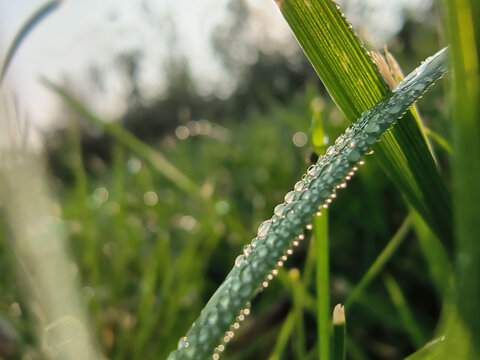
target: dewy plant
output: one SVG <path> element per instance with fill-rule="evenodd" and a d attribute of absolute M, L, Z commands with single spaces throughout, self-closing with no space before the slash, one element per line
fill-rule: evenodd
<path fill-rule="evenodd" d="M 424 94 L 427 89 L 443 76 L 447 69 L 446 60 L 447 49 L 443 49 L 428 59 L 410 74 L 393 90 L 391 94 L 370 109 L 365 111 L 357 121 L 346 129 L 345 133 L 335 140 L 335 144 L 327 149 L 326 154 L 319 158 L 317 164 L 310 166 L 300 181 L 296 183 L 293 190 L 287 193 L 283 202 L 275 207 L 273 217 L 265 221 L 259 226 L 257 235 L 237 258 L 234 266 L 220 287 L 216 291 L 186 335 L 179 340 L 178 349 L 170 353 L 169 360 L 203 359 L 210 355 L 217 359 L 244 318 L 250 313 L 249 302 L 256 293 L 266 287 L 292 252 L 294 247 L 304 238 L 304 228 L 311 228 L 312 215 L 320 215 L 319 209 L 328 205 L 336 195 L 336 190 L 346 187 L 346 181 L 350 179 L 358 169 L 357 165 L 362 163 L 361 158 L 380 137 L 387 130 L 408 111 L 411 105 Z"/>

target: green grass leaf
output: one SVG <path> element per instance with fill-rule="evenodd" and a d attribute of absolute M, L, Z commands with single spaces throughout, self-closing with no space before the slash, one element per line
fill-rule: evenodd
<path fill-rule="evenodd" d="M 480 302 L 480 246 L 479 235 L 480 214 L 479 210 L 480 198 L 480 163 L 478 159 L 480 152 L 480 60 L 480 25 L 477 20 L 480 15 L 480 3 L 476 0 L 468 0 L 456 1 L 450 0 L 446 2 L 452 50 L 452 56 L 454 73 L 453 82 L 454 95 L 452 124 L 453 136 L 453 182 L 455 233 L 457 249 L 456 267 L 457 307 L 460 317 L 471 333 L 476 350 L 476 358 L 480 357 L 480 316 L 478 316 L 478 306 Z"/>
<path fill-rule="evenodd" d="M 213 295 L 185 336 L 179 340 L 178 349 L 170 353 L 169 360 L 203 359 L 212 354 L 217 358 L 231 338 L 234 330 L 250 310 L 249 302 L 256 293 L 266 287 L 270 281 L 292 252 L 293 247 L 303 239 L 303 228 L 311 229 L 312 214 L 316 212 L 320 206 L 328 206 L 337 190 L 342 188 L 345 181 L 358 169 L 356 165 L 360 161 L 362 156 L 408 109 L 436 80 L 443 76 L 446 70 L 446 50 L 444 49 L 429 59 L 401 82 L 392 94 L 367 111 L 336 140 L 334 145 L 328 148 L 325 155 L 319 157 L 317 164 L 311 166 L 303 177 L 285 197 L 285 202 L 276 207 L 272 218 L 263 222 L 258 229 L 257 235 L 237 258 L 234 266 L 224 281 Z"/>
<path fill-rule="evenodd" d="M 7 71 L 10 64 L 15 54 L 23 41 L 36 25 L 43 19 L 60 5 L 61 0 L 52 0 L 47 2 L 38 8 L 24 23 L 20 28 L 16 34 L 13 40 L 8 49 L 5 57 L 2 62 L 0 70 L 0 84 L 2 83 Z"/>
<path fill-rule="evenodd" d="M 387 87 L 368 53 L 335 3 L 330 0 L 305 1 L 291 0 L 278 0 L 277 4 L 301 46 L 335 102 L 350 122 L 355 121 L 363 111 L 371 107 L 388 93 Z M 423 135 L 415 118 L 409 112 L 401 123 L 382 136 L 382 142 L 373 146 L 380 164 L 395 184 L 405 195 L 408 200 L 422 216 L 438 237 L 450 244 L 452 236 L 451 202 L 447 191 L 439 175 L 433 158 Z"/>

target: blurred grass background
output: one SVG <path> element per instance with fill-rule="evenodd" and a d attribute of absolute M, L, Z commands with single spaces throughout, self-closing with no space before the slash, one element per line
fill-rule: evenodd
<path fill-rule="evenodd" d="M 70 253 L 80 275 L 83 300 L 88 307 L 103 352 L 108 359 L 163 359 L 172 350 L 230 269 L 236 257 L 253 236 L 258 223 L 270 216 L 274 207 L 305 170 L 312 157 L 311 130 L 313 113 L 322 121 L 327 140 L 335 138 L 348 125 L 299 51 L 294 58 L 259 50 L 256 63 L 239 65 L 240 82 L 237 90 L 227 98 L 203 95 L 198 92 L 185 60 L 188 54 L 172 56 L 167 93 L 157 100 L 146 103 L 134 90 L 128 100 L 128 110 L 117 122 L 143 142 L 159 152 L 195 185 L 197 196 L 172 181 L 136 151 L 68 107 L 62 109 L 58 116 L 63 126 L 51 130 L 44 136 L 50 181 L 59 213 L 66 226 Z M 412 229 L 408 226 L 397 252 L 372 284 L 349 305 L 347 352 L 349 359 L 402 359 L 432 338 L 441 312 L 441 295 L 431 278 L 422 246 Z M 371 157 L 367 157 L 366 164 L 329 209 L 331 280 L 331 304 L 342 303 L 407 217 L 408 211 L 402 198 Z M 308 243 L 304 244 L 289 261 L 277 280 L 254 301 L 252 313 L 227 349 L 225 359 L 290 359 L 313 358 L 316 343 L 315 306 L 307 294 L 314 294 L 314 281 L 309 274 Z M 0 357 L 7 359 L 43 359 L 41 346 L 38 342 L 22 279 L 18 277 L 14 255 L 9 245 L 11 232 L 2 215 L 0 224 Z M 390 49 L 407 73 L 421 60 L 433 53 L 445 42 L 437 18 L 419 20 L 406 14 L 402 30 L 390 41 Z M 427 127 L 449 140 L 447 110 L 442 86 L 436 86 L 419 104 Z M 235 43 L 217 38 L 217 51 L 227 64 L 233 64 Z M 136 89 L 135 67 L 139 59 L 134 54 L 124 59 L 129 89 Z M 450 182 L 450 164 L 447 152 L 433 141 L 445 181 Z M 67 82 L 66 87 L 86 104 L 90 102 L 88 89 L 72 88 Z M 237 1 L 231 16 L 248 14 L 247 4 Z M 234 34 L 241 21 L 235 21 L 223 33 Z M 309 281 L 297 282 L 295 268 Z"/>

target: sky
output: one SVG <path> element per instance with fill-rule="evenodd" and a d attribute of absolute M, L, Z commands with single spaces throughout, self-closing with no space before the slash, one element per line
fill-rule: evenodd
<path fill-rule="evenodd" d="M 225 79 L 226 75 L 210 48 L 210 38 L 217 25 L 227 21 L 226 0 L 65 0 L 60 7 L 42 21 L 25 40 L 17 53 L 6 77 L 7 87 L 12 89 L 18 101 L 33 124 L 42 127 L 47 127 L 56 121 L 57 98 L 38 81 L 43 76 L 55 82 L 67 82 L 70 87 L 77 88 L 96 99 L 90 105 L 102 115 L 112 118 L 119 116 L 125 111 L 125 79 L 118 75 L 118 64 L 115 59 L 121 54 L 140 48 L 143 58 L 140 75 L 142 86 L 147 94 L 160 94 L 165 84 L 165 74 L 161 62 L 170 52 L 168 41 L 175 30 L 176 38 L 174 43 L 179 51 L 188 54 L 191 69 L 195 79 L 204 86 L 206 92 L 228 93 L 232 85 Z M 369 42 L 379 47 L 394 33 L 400 29 L 402 11 L 408 11 L 422 15 L 429 7 L 431 0 L 342 0 L 343 8 L 353 25 L 362 31 L 361 35 L 368 37 Z M 293 38 L 273 0 L 250 0 L 254 15 L 251 34 L 268 35 L 280 49 L 293 42 Z M 24 20 L 46 0 L 0 0 L 0 54 L 4 54 L 9 43 Z M 93 68 L 99 69 L 105 74 L 104 91 L 100 93 L 95 92 L 88 80 Z"/>

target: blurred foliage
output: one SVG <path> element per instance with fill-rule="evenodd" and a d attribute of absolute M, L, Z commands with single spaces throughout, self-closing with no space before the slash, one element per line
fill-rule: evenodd
<path fill-rule="evenodd" d="M 59 208 L 68 228 L 71 252 L 82 278 L 84 299 L 90 310 L 104 352 L 109 359 L 163 359 L 170 352 L 229 270 L 236 257 L 253 236 L 256 226 L 272 213 L 273 208 L 304 171 L 311 154 L 311 144 L 302 145 L 310 136 L 312 108 L 320 109 L 326 135 L 332 140 L 347 126 L 342 115 L 331 101 L 305 58 L 299 52 L 297 60 L 258 50 L 255 63 L 239 64 L 236 70 L 241 78 L 237 89 L 227 100 L 197 93 L 184 56 L 175 56 L 169 63 L 170 90 L 159 100 L 145 104 L 134 90 L 129 111 L 118 121 L 129 131 L 161 152 L 185 174 L 190 177 L 210 200 L 214 213 L 206 211 L 205 204 L 182 192 L 139 158 L 94 127 L 66 110 L 62 114 L 66 126 L 49 134 L 46 143 L 50 168 Z M 420 338 L 431 338 L 441 310 L 440 296 L 432 282 L 420 246 L 413 233 L 409 233 L 384 271 L 389 276 L 374 280 L 349 309 L 347 355 L 348 359 L 402 359 L 417 348 L 404 326 L 404 315 L 398 312 L 384 281 L 394 282 L 408 306 Z M 367 159 L 366 164 L 330 208 L 331 304 L 343 302 L 354 285 L 358 282 L 399 227 L 408 212 L 400 195 L 374 162 Z M 22 296 L 22 283 L 15 280 L 15 260 L 8 247 L 9 229 L 0 221 L 0 351 L 4 335 L 16 344 L 15 354 L 0 353 L 6 359 L 41 359 L 40 344 L 36 344 L 27 299 Z M 225 354 L 226 359 L 251 359 L 268 358 L 293 300 L 291 292 L 277 280 L 254 301 L 252 314 L 241 328 Z M 439 47 L 435 24 L 408 20 L 392 43 L 392 50 L 407 71 Z M 447 135 L 446 112 L 441 87 L 432 90 L 420 104 L 426 124 L 442 135 Z M 238 21 L 213 40 L 226 65 L 233 64 L 235 41 L 226 41 L 244 22 Z M 314 309 L 306 302 L 304 313 L 306 349 L 311 356 L 316 341 Z M 307 241 L 287 263 L 287 268 L 299 268 L 302 274 L 308 245 Z M 135 86 L 135 55 L 125 59 L 132 90 Z M 296 359 L 294 331 L 281 359 Z M 448 155 L 439 149 L 440 163 L 448 177 Z M 301 285 L 307 293 L 314 293 L 314 280 Z M 242 6 L 232 1 L 233 10 Z M 2 317 L 9 325 L 4 327 Z"/>

